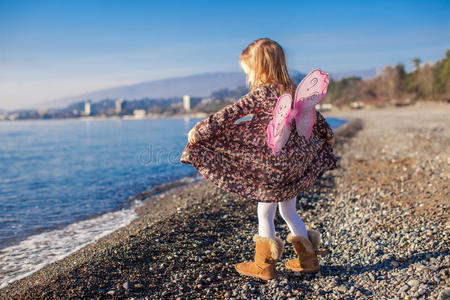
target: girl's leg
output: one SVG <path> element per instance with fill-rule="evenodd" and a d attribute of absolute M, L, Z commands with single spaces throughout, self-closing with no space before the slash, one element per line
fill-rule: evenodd
<path fill-rule="evenodd" d="M 257 210 L 258 220 L 258 231 L 260 236 L 272 239 L 275 239 L 275 235 L 274 218 L 276 213 L 277 205 L 276 203 L 270 203 L 258 202 Z"/>
<path fill-rule="evenodd" d="M 280 214 L 287 224 L 292 234 L 296 236 L 300 235 L 308 238 L 307 230 L 302 220 L 298 214 L 296 210 L 296 197 L 286 201 L 279 202 L 279 206 Z"/>

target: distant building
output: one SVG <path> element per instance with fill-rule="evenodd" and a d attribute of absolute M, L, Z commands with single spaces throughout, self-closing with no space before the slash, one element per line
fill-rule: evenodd
<path fill-rule="evenodd" d="M 134 118 L 139 119 L 145 118 L 146 116 L 146 111 L 143 109 L 136 109 L 138 110 L 133 110 L 133 112 Z"/>
<path fill-rule="evenodd" d="M 91 103 L 90 101 L 86 101 L 84 104 L 84 115 L 91 115 Z"/>
<path fill-rule="evenodd" d="M 364 107 L 364 103 L 361 101 L 355 101 L 350 103 L 350 107 L 353 109 L 362 109 Z"/>
<path fill-rule="evenodd" d="M 38 112 L 39 117 L 40 117 L 44 116 L 47 112 L 47 109 L 39 109 Z"/>
<path fill-rule="evenodd" d="M 320 103 L 316 105 L 315 108 L 322 111 L 327 111 L 332 109 L 333 105 L 330 103 Z"/>
<path fill-rule="evenodd" d="M 188 95 L 184 95 L 183 98 L 183 107 L 186 111 L 190 111 L 190 96 Z"/>
<path fill-rule="evenodd" d="M 123 98 L 120 98 L 115 101 L 115 110 L 116 114 L 120 114 L 122 110 L 123 106 Z"/>
<path fill-rule="evenodd" d="M 208 104 L 212 102 L 212 98 L 204 98 L 201 100 L 201 104 Z"/>
<path fill-rule="evenodd" d="M 17 119 L 19 115 L 18 113 L 12 113 L 14 114 L 9 114 L 7 118 L 7 119 L 12 121 Z"/>

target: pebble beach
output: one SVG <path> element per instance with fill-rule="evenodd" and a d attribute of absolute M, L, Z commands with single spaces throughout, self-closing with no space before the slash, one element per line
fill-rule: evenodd
<path fill-rule="evenodd" d="M 298 212 L 308 228 L 316 229 L 322 233 L 322 249 L 327 249 L 329 254 L 318 257 L 322 269 L 318 274 L 304 275 L 288 272 L 283 261 L 296 255 L 288 242 L 282 259 L 277 262 L 277 276 L 274 280 L 265 281 L 239 275 L 232 266 L 239 262 L 252 260 L 254 252 L 253 235 L 257 233 L 256 204 L 222 190 L 204 179 L 187 184 L 175 184 L 168 192 L 145 195 L 144 204 L 136 209 L 138 217 L 129 224 L 68 256 L 0 289 L 0 299 L 280 299 L 448 299 L 450 295 L 450 225 L 449 216 L 450 198 L 448 184 L 450 177 L 450 104 L 420 102 L 411 106 L 336 110 L 324 112 L 323 116 L 349 119 L 347 123 L 334 131 L 336 136 L 335 153 L 339 158 L 339 168 L 327 172 L 312 188 L 298 196 Z M 284 240 L 289 232 L 278 212 L 275 218 L 277 236 Z"/>

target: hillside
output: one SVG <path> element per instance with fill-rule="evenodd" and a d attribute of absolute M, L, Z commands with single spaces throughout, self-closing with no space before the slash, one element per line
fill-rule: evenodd
<path fill-rule="evenodd" d="M 52 108 L 64 107 L 76 102 L 90 99 L 94 102 L 109 98 L 111 99 L 120 98 L 124 98 L 130 100 L 146 98 L 158 99 L 176 97 L 180 97 L 186 94 L 196 97 L 205 97 L 217 90 L 225 88 L 232 89 L 245 85 L 245 74 L 236 72 L 218 72 L 216 73 L 204 73 L 182 77 L 177 77 L 152 81 L 143 82 L 131 85 L 125 85 L 116 87 L 82 94 L 75 96 L 62 98 L 42 104 L 41 107 Z"/>
<path fill-rule="evenodd" d="M 245 74 L 242 72 L 216 72 L 212 73 L 204 73 L 187 76 L 170 78 L 152 81 L 148 81 L 130 85 L 124 85 L 113 88 L 105 89 L 57 99 L 39 105 L 39 108 L 61 108 L 80 101 L 90 100 L 96 102 L 106 99 L 111 99 L 122 98 L 130 100 L 146 98 L 159 99 L 165 99 L 175 97 L 181 97 L 186 94 L 195 97 L 206 97 L 215 91 L 223 89 L 233 90 L 241 86 L 245 86 Z M 343 73 L 330 74 L 332 78 L 340 78 L 345 75 L 358 75 L 364 78 L 374 74 L 368 70 L 361 71 L 351 71 Z M 294 81 L 298 82 L 306 75 L 296 70 L 289 70 Z"/>

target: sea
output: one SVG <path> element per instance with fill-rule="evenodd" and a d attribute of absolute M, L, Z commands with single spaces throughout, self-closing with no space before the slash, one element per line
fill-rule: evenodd
<path fill-rule="evenodd" d="M 148 191 L 169 183 L 177 181 L 188 183 L 203 179 L 193 166 L 178 162 L 187 141 L 187 133 L 201 118 L 180 117 L 130 120 L 120 119 L 93 119 L 0 121 L 0 289 L 14 281 L 31 274 L 47 264 L 60 259 L 129 223 L 137 217 L 135 208 L 142 204 L 142 199 L 135 196 L 144 191 Z M 333 130 L 342 125 L 348 120 L 332 118 L 325 118 Z M 248 117 L 236 121 L 246 121 Z"/>

